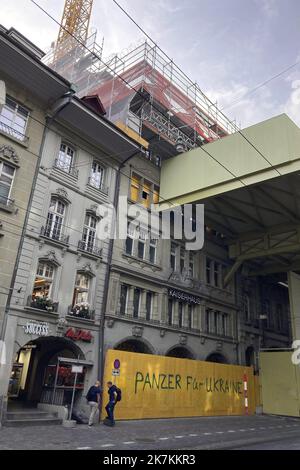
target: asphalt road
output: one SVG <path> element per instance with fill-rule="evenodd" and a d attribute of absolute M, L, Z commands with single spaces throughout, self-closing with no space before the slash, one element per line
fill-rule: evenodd
<path fill-rule="evenodd" d="M 108 428 L 100 424 L 90 428 L 85 425 L 78 425 L 73 429 L 67 429 L 59 425 L 10 428 L 4 427 L 0 429 L 0 450 L 24 450 L 29 449 L 37 450 L 46 449 L 53 450 L 57 449 L 78 450 L 167 450 L 226 449 L 300 449 L 300 419 L 268 416 L 246 416 L 244 417 L 221 417 L 132 421 L 117 422 L 115 428 Z"/>

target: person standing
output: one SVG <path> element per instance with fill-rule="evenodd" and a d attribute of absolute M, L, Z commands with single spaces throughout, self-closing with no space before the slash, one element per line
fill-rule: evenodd
<path fill-rule="evenodd" d="M 97 380 L 95 383 L 89 390 L 86 397 L 88 402 L 90 406 L 90 411 L 89 424 L 88 422 L 89 427 L 93 426 L 95 417 L 98 410 L 98 408 L 100 413 L 101 393 L 100 381 Z"/>
<path fill-rule="evenodd" d="M 107 384 L 108 389 L 109 401 L 105 408 L 107 413 L 107 416 L 103 423 L 104 424 L 109 426 L 113 426 L 115 425 L 114 414 L 114 409 L 117 402 L 121 400 L 121 390 L 114 385 L 110 380 Z"/>

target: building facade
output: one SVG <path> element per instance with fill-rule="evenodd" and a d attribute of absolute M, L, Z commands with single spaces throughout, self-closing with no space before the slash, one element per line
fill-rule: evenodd
<path fill-rule="evenodd" d="M 40 116 L 36 117 L 34 123 L 40 131 L 40 136 L 32 135 L 33 144 L 40 144 L 41 149 L 30 148 L 37 168 L 36 176 L 27 169 L 27 180 L 19 182 L 32 196 L 26 212 L 27 216 L 19 250 L 17 246 L 10 247 L 18 257 L 14 273 L 5 272 L 12 287 L 12 295 L 7 308 L 4 339 L 6 361 L 1 366 L 1 394 L 4 410 L 16 401 L 37 404 L 42 408 L 60 408 L 70 403 L 75 376 L 72 370 L 74 364 L 81 368 L 75 386 L 76 392 L 75 399 L 83 398 L 87 389 L 98 378 L 101 354 L 100 335 L 103 295 L 105 288 L 109 240 L 99 236 L 99 224 L 114 200 L 116 176 L 123 159 L 132 153 L 139 151 L 139 146 L 116 127 L 105 119 L 103 106 L 97 97 L 89 96 L 82 99 L 75 98 L 72 86 L 41 63 L 40 58 L 35 57 L 29 69 L 34 80 L 36 71 L 44 74 L 49 90 L 53 90 L 59 80 L 64 87 L 55 100 L 48 101 L 48 107 L 43 108 L 44 122 Z M 11 158 L 10 169 L 18 165 L 21 160 L 17 160 L 17 152 L 8 154 L 9 150 L 3 149 L 3 160 Z M 12 195 L 20 200 L 30 196 L 13 190 Z M 10 244 L 10 227 L 1 239 Z M 24 155 L 24 173 L 30 163 Z M 13 87 L 7 79 L 7 91 Z M 3 244 L 4 253 L 9 249 Z M 10 174 L 6 171 L 6 181 Z"/>

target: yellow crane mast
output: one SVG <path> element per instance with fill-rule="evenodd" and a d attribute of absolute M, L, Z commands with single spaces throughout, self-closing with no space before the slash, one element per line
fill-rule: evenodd
<path fill-rule="evenodd" d="M 55 53 L 56 60 L 65 55 L 76 46 L 78 45 L 77 39 L 81 43 L 85 44 L 88 36 L 88 32 L 92 8 L 93 4 L 93 0 L 65 0 L 65 4 L 60 28 L 57 41 Z"/>

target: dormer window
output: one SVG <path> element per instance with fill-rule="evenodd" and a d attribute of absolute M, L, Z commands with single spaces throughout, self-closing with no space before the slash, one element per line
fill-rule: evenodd
<path fill-rule="evenodd" d="M 29 111 L 10 97 L 6 95 L 6 101 L 1 111 L 0 118 L 0 130 L 1 130 L 15 138 L 23 142 L 26 138 L 25 134 L 27 126 L 29 114 Z"/>

